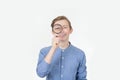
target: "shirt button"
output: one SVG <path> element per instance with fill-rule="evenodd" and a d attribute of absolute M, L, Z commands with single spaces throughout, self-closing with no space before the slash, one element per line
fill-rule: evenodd
<path fill-rule="evenodd" d="M 63 68 L 63 65 L 60 67 Z"/>
<path fill-rule="evenodd" d="M 64 57 L 61 58 L 64 59 Z"/>
<path fill-rule="evenodd" d="M 63 77 L 62 73 L 61 75 L 61 79 Z"/>
<path fill-rule="evenodd" d="M 62 49 L 62 52 L 64 52 L 64 49 Z"/>

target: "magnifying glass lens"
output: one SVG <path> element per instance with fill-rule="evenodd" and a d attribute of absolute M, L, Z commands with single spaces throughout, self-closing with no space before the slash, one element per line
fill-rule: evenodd
<path fill-rule="evenodd" d="M 55 24 L 53 27 L 53 32 L 56 32 L 54 33 L 58 34 L 62 32 L 62 26 L 59 24 Z"/>

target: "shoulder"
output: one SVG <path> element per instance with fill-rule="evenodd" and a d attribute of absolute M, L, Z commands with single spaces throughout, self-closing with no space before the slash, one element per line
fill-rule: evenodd
<path fill-rule="evenodd" d="M 77 52 L 81 54 L 84 54 L 84 51 L 81 49 L 73 45 L 72 46 L 72 51 L 73 49 L 76 53 Z"/>
<path fill-rule="evenodd" d="M 75 55 L 76 59 L 81 62 L 82 61 L 86 61 L 86 56 L 83 50 L 79 48 L 72 45 L 72 49 L 70 50 L 72 50 L 74 54 L 72 55 Z"/>
<path fill-rule="evenodd" d="M 75 54 L 78 56 L 83 57 L 81 56 L 85 56 L 85 54 L 83 50 L 73 45 L 70 45 L 73 47 L 71 49 L 74 53 Z"/>
<path fill-rule="evenodd" d="M 41 48 L 40 52 L 41 51 L 46 51 L 50 50 L 51 46 L 49 46 Z"/>
<path fill-rule="evenodd" d="M 40 54 L 44 55 L 44 56 L 48 53 L 51 48 L 51 46 L 46 46 L 48 47 L 44 47 L 40 49 Z"/>

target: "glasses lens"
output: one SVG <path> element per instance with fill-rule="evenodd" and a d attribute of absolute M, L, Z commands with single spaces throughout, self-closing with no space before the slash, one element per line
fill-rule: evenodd
<path fill-rule="evenodd" d="M 55 24 L 53 27 L 53 31 L 58 34 L 62 32 L 62 26 L 59 24 Z"/>

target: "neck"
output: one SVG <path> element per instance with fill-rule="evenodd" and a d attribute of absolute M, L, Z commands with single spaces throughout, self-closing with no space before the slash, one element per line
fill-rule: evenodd
<path fill-rule="evenodd" d="M 61 41 L 59 45 L 60 48 L 62 49 L 66 49 L 69 45 L 69 41 Z"/>

